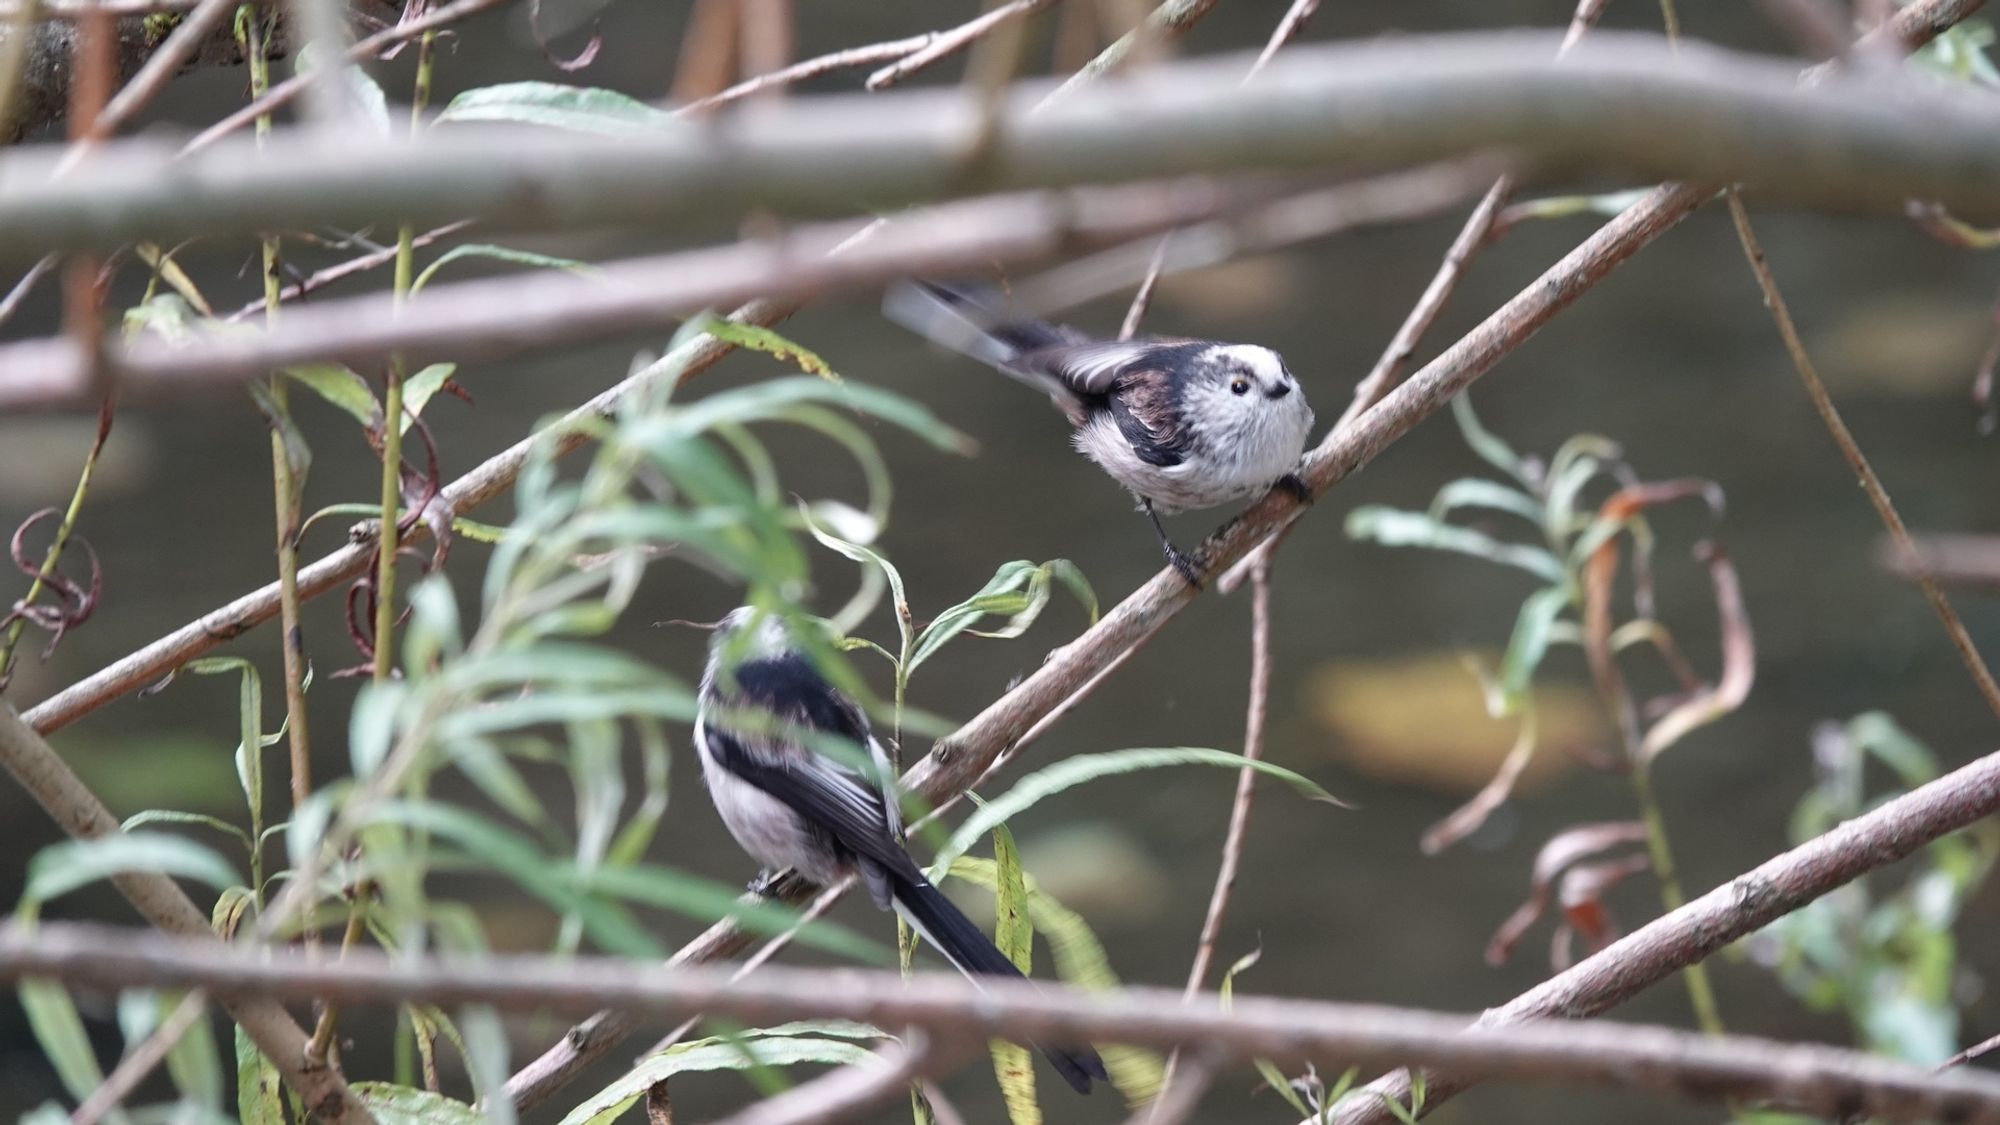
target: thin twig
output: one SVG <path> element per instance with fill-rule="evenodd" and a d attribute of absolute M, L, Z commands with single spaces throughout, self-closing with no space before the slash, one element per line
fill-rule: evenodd
<path fill-rule="evenodd" d="M 1239 771 L 1233 804 L 1207 909 L 1183 991 L 1188 1000 L 1204 988 L 1240 865 L 1244 841 L 1253 805 L 1257 771 L 1247 765 Z M 1268 561 L 1258 561 L 1253 567 L 1251 666 L 1243 755 L 1247 762 L 1262 760 L 1271 671 L 1270 612 L 1270 574 Z M 1181 1058 L 1178 1052 L 1169 1058 L 1156 1104 L 1168 1102 Z M 1161 1117 L 1161 1125 L 1171 1123 L 1172 1117 Z"/>
<path fill-rule="evenodd" d="M 138 1085 L 160 1065 L 179 1042 L 208 1013 L 206 993 L 196 990 L 188 993 L 142 1042 L 128 1052 L 104 1081 L 83 1100 L 69 1118 L 70 1125 L 94 1125 L 119 1107 Z"/>
<path fill-rule="evenodd" d="M 1938 1070 L 1944 1070 L 1960 1066 L 1977 1059 L 2000 1048 L 2000 1035 L 1995 1035 L 1970 1048 L 1960 1052 L 1937 1067 Z"/>
<path fill-rule="evenodd" d="M 853 47 L 823 55 L 741 81 L 719 92 L 678 107 L 676 113 L 692 115 L 757 94 L 839 71 L 899 59 L 930 44 L 940 33 L 933 32 L 901 39 Z"/>
<path fill-rule="evenodd" d="M 280 303 L 293 301 L 310 294 L 338 280 L 395 262 L 400 252 L 399 242 L 316 271 L 299 281 L 281 288 L 278 293 Z M 415 236 L 412 240 L 413 247 L 426 247 L 446 237 L 463 232 L 474 225 L 473 220 L 462 220 L 443 225 Z M 232 322 L 247 319 L 265 311 L 267 303 L 262 299 L 247 304 L 224 319 Z"/>
<path fill-rule="evenodd" d="M 638 966 L 624 958 L 525 956 L 438 958 L 361 951 L 344 958 L 205 941 L 199 943 L 86 926 L 48 924 L 31 931 L 0 929 L 0 979 L 47 978 L 89 988 L 199 987 L 223 996 L 313 996 L 344 1004 L 485 1004 L 502 1010 L 576 1012 L 608 1007 L 651 1018 L 677 1019 L 698 1013 L 724 1015 L 755 1025 L 822 1017 L 925 1030 L 945 1044 L 996 1037 L 1054 1045 L 1101 1041 L 1151 1046 L 1199 1044 L 1222 1060 L 1439 1065 L 1482 1076 L 1646 1089 L 1685 1098 L 1762 1097 L 1812 1112 L 1861 1112 L 1901 1120 L 2000 1121 L 2000 1076 L 1962 1069 L 1942 1073 L 1849 1049 L 1785 1044 L 1739 1036 L 1716 1039 L 1684 1031 L 1611 1022 L 1530 1021 L 1502 1027 L 1456 1014 L 1374 1006 L 1239 996 L 1225 1010 L 1212 992 L 1188 1004 L 1177 990 L 1131 987 L 1111 992 L 1024 981 L 971 982 L 949 971 L 904 978 L 889 970 L 770 968 L 740 981 L 721 969 Z M 1790 908 L 1887 858 L 1861 849 L 1864 837 L 1901 856 L 1923 841 L 1875 839 L 1885 822 L 1922 807 L 1923 832 L 1961 826 L 2000 809 L 2000 755 L 1994 755 L 1900 799 L 1758 869 L 1785 875 L 1761 900 L 1720 892 L 1687 908 L 1720 910 L 1706 921 L 1732 938 Z M 1722 941 L 1697 932 L 1681 942 L 1711 950 Z M 1613 947 L 1631 950 L 1660 921 Z M 1602 953 L 1567 974 L 1602 966 Z"/>
<path fill-rule="evenodd" d="M 1151 262 L 1129 305 L 1118 336 L 1118 340 L 1131 340 L 1136 334 L 1149 309 L 1157 286 L 1167 261 L 1167 253 L 1174 234 L 1170 231 L 1161 237 L 1154 250 Z"/>
<path fill-rule="evenodd" d="M 1819 376 L 1803 344 L 1740 198 L 1732 189 L 1728 196 L 1729 211 L 1743 249 L 1797 374 L 1811 402 L 1890 535 L 1908 573 L 1918 583 L 1983 699 L 1996 716 L 2000 716 L 2000 687 L 1944 591 L 1928 570 L 1889 494 L 1845 424 Z"/>
<path fill-rule="evenodd" d="M 957 28 L 932 34 L 925 44 L 897 62 L 874 72 L 866 81 L 866 88 L 873 91 L 887 88 L 940 61 L 964 50 L 1002 24 L 1013 20 L 1024 19 L 1052 5 L 1057 0 L 1006 0 Z"/>
<path fill-rule="evenodd" d="M 458 0 L 414 20 L 399 21 L 358 42 L 340 54 L 337 60 L 325 60 L 326 67 L 354 65 L 374 59 L 380 52 L 399 43 L 403 43 L 501 5 L 506 0 Z M 205 129 L 179 151 L 184 155 L 201 151 L 230 133 L 283 106 L 306 91 L 313 80 L 311 74 L 296 76 L 274 86 L 261 97 Z"/>
<path fill-rule="evenodd" d="M 1210 899 L 1184 990 L 1189 997 L 1204 987 L 1241 861 L 1242 851 L 1253 804 L 1257 771 L 1247 766 L 1239 772 L 1233 806 Z M 1269 564 L 1264 562 L 1253 569 L 1252 630 L 1252 657 L 1243 754 L 1247 762 L 1262 760 L 1271 676 L 1270 587 Z"/>
<path fill-rule="evenodd" d="M 1192 1118 L 1201 1100 L 1213 1085 L 1219 1071 L 1221 1059 L 1210 1050 L 1199 1048 L 1188 1054 L 1188 1060 L 1176 1078 L 1176 1065 L 1183 1055 L 1179 1049 L 1171 1056 L 1166 1076 L 1157 1095 L 1149 1102 L 1136 1110 L 1128 1117 L 1126 1125 L 1180 1125 Z"/>

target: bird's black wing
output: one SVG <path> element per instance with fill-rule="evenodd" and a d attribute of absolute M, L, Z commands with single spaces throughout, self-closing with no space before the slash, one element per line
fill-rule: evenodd
<path fill-rule="evenodd" d="M 899 873 L 916 868 L 902 846 L 896 818 L 883 792 L 866 777 L 809 747 L 787 746 L 778 752 L 757 752 L 782 736 L 729 731 L 711 723 L 706 730 L 710 751 L 724 767 L 794 810 L 846 851 Z M 791 654 L 783 657 L 747 662 L 735 668 L 737 707 L 770 712 L 779 721 L 839 738 L 866 752 L 874 745 L 870 727 L 857 706 L 826 682 L 803 655 Z"/>
<path fill-rule="evenodd" d="M 1127 341 L 1081 341 L 1057 344 L 1022 352 L 1011 361 L 1015 367 L 1054 378 L 1077 394 L 1089 397 L 1101 397 L 1111 394 L 1124 377 L 1132 371 L 1151 368 L 1173 369 L 1190 348 L 1189 344 L 1150 339 Z"/>
<path fill-rule="evenodd" d="M 1182 464 L 1193 450 L 1194 434 L 1184 415 L 1181 390 L 1184 382 L 1170 369 L 1155 366 L 1126 371 L 1119 379 L 1106 400 L 1106 408 L 1134 453 L 1149 464 L 1166 467 Z"/>

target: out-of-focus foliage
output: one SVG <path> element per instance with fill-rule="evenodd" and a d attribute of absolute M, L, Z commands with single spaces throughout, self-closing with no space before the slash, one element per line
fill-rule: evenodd
<path fill-rule="evenodd" d="M 1894 879 L 1878 872 L 1859 878 L 1773 923 L 1749 942 L 1756 960 L 1770 968 L 1786 988 L 1813 1010 L 1845 1014 L 1858 1042 L 1870 1050 L 1922 1065 L 1936 1066 L 1959 1050 L 1959 1008 L 1974 985 L 1966 975 L 1952 929 L 1964 904 L 1984 884 L 2000 854 L 2000 825 L 1989 820 L 1926 846 Z M 1847 722 L 1822 724 L 1814 736 L 1815 785 L 1799 800 L 1790 823 L 1790 839 L 1799 844 L 1937 777 L 1934 754 L 1884 713 L 1865 713 Z M 1888 786 L 1870 785 L 1869 773 L 1888 773 Z"/>

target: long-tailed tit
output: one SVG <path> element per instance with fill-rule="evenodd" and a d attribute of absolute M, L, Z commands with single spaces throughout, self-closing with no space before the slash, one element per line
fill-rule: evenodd
<path fill-rule="evenodd" d="M 869 750 L 881 783 L 893 782 L 886 755 L 860 708 L 829 684 L 793 642 L 781 619 L 743 606 L 727 615 L 716 629 L 703 679 L 695 740 L 712 800 L 738 844 L 770 870 L 788 868 L 822 886 L 857 872 L 878 908 L 893 908 L 964 974 L 1020 978 L 1024 975 L 926 876 L 905 850 L 898 803 L 879 783 L 805 744 L 791 730 L 830 736 Z M 1108 1079 L 1101 1057 L 1088 1047 L 1076 1051 L 1042 1049 L 1059 1074 L 1079 1092 L 1088 1093 L 1092 1079 Z"/>
<path fill-rule="evenodd" d="M 919 281 L 892 289 L 884 302 L 885 315 L 904 326 L 1047 393 L 1075 427 L 1074 446 L 1136 497 L 1158 534 L 1167 558 L 1192 585 L 1200 586 L 1200 570 L 1168 537 L 1158 515 L 1211 507 L 1257 495 L 1279 484 L 1307 501 L 1312 495 L 1296 473 L 1314 416 L 1298 383 L 1275 350 L 1254 345 L 1159 337 L 1121 341 L 1094 339 L 1074 328 L 1008 316 L 991 294 Z"/>

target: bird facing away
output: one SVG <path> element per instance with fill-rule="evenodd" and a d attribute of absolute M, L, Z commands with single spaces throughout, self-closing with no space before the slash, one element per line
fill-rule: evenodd
<path fill-rule="evenodd" d="M 1158 515 L 1219 506 L 1282 486 L 1308 502 L 1312 494 L 1296 473 L 1314 417 L 1301 388 L 1277 352 L 1262 346 L 1157 336 L 1126 341 L 1094 339 L 1074 328 L 1008 316 L 995 293 L 915 281 L 891 289 L 883 307 L 890 320 L 1047 393 L 1074 426 L 1074 446 L 1133 494 L 1153 524 L 1169 562 L 1193 585 L 1200 586 L 1199 567 L 1171 543 Z"/>
<path fill-rule="evenodd" d="M 713 802 L 735 840 L 771 874 L 786 867 L 822 886 L 857 872 L 877 907 L 897 910 L 919 934 L 976 983 L 980 975 L 1021 979 L 1025 975 L 925 875 L 905 849 L 898 803 L 878 783 L 806 745 L 791 730 L 830 736 L 868 749 L 881 778 L 892 779 L 887 756 L 859 707 L 825 680 L 776 616 L 745 606 L 726 615 L 715 632 L 703 681 L 694 740 Z M 1077 1050 L 1041 1049 L 1065 1081 L 1081 1093 L 1108 1077 L 1099 1054 L 1087 1047 Z M 763 721 L 755 732 L 743 729 L 750 715 Z"/>

